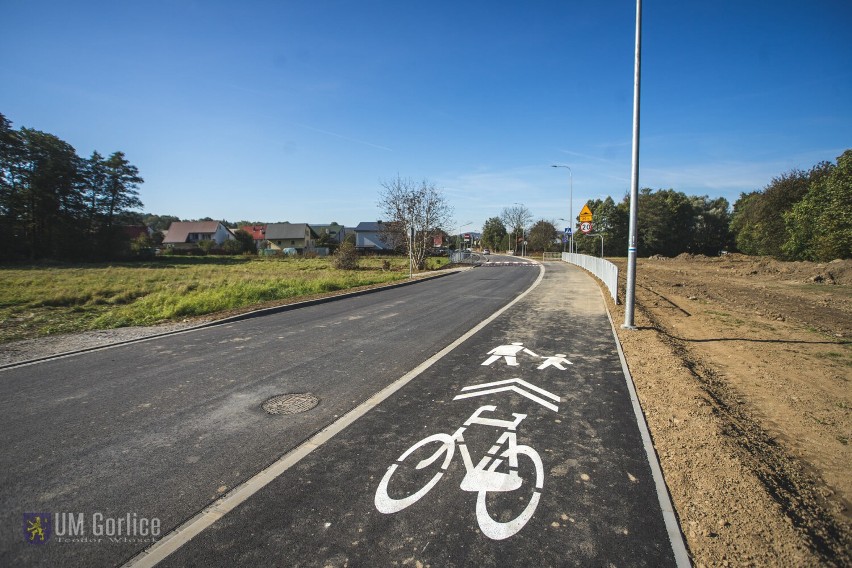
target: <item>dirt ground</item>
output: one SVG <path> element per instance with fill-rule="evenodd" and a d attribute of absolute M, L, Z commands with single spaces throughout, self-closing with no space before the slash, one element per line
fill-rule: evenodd
<path fill-rule="evenodd" d="M 852 341 L 852 261 L 786 263 L 734 254 L 717 258 L 685 255 L 672 259 L 656 257 L 637 261 L 635 330 L 617 329 L 695 566 L 852 566 L 852 519 L 849 506 L 852 495 L 852 455 L 849 444 L 852 433 Z M 617 328 L 624 322 L 624 304 L 615 305 L 607 298 Z M 616 260 L 623 287 L 626 262 Z"/>
<path fill-rule="evenodd" d="M 625 306 L 607 299 L 695 566 L 852 566 L 852 455 L 849 444 L 852 434 L 852 260 L 827 263 L 787 263 L 738 255 L 710 258 L 683 255 L 675 259 L 655 258 L 638 260 L 634 330 L 621 330 Z M 174 330 L 198 322 L 185 322 L 150 328 L 127 328 L 22 341 L 0 345 L 0 364 Z M 623 301 L 625 261 L 616 259 L 619 266 Z"/>

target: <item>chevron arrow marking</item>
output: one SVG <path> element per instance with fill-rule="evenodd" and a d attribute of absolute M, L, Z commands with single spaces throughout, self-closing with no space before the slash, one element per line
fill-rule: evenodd
<path fill-rule="evenodd" d="M 504 380 L 465 387 L 462 388 L 462 392 L 469 391 L 476 391 L 458 395 L 452 400 L 457 400 L 501 392 L 511 391 L 527 398 L 555 412 L 558 412 L 558 406 L 524 389 L 523 387 L 530 389 L 556 402 L 560 402 L 560 398 L 552 393 L 518 378 Z"/>

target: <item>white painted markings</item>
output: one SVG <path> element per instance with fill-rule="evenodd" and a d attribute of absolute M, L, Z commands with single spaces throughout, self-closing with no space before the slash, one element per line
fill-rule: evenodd
<path fill-rule="evenodd" d="M 546 359 L 537 369 L 542 370 L 552 366 L 564 371 L 567 369 L 561 365 L 565 364 L 572 365 L 573 363 L 567 359 L 565 354 L 557 354 L 549 357 L 541 356 L 524 347 L 522 342 L 514 342 L 508 345 L 501 345 L 488 352 L 489 357 L 480 365 L 485 366 L 489 366 L 503 358 L 508 366 L 519 366 L 517 359 L 522 352 L 535 357 Z"/>
<path fill-rule="evenodd" d="M 453 434 L 440 433 L 427 436 L 406 450 L 387 470 L 377 488 L 374 501 L 377 511 L 386 514 L 398 513 L 423 498 L 441 479 L 452 461 L 457 446 L 467 472 L 460 484 L 460 490 L 477 493 L 476 518 L 482 534 L 494 540 L 502 540 L 517 534 L 533 516 L 539 502 L 544 483 L 544 466 L 539 453 L 530 446 L 517 444 L 517 429 L 527 414 L 512 413 L 513 420 L 483 417 L 484 412 L 493 413 L 498 409 L 496 405 L 480 406 Z M 554 412 L 558 412 L 559 396 L 520 378 L 515 378 L 465 386 L 453 401 L 509 393 L 518 394 Z M 519 367 L 518 356 L 525 355 L 545 360 L 535 369 L 544 370 L 552 367 L 562 371 L 572 364 L 563 353 L 545 357 L 525 348 L 521 342 L 498 346 L 488 352 L 489 357 L 480 365 L 490 366 L 502 358 L 509 367 Z M 508 520 L 495 520 L 487 511 L 487 497 L 489 492 L 511 492 L 519 489 L 526 483 L 534 483 L 534 487 L 530 499 L 518 515 Z M 475 466 L 464 439 L 464 431 L 473 424 L 500 428 L 504 430 L 494 444 Z M 420 488 L 402 495 L 388 488 L 395 477 L 408 475 L 413 478 L 413 472 L 431 466 L 439 469 Z M 422 459 L 413 458 L 406 463 L 411 456 L 426 446 L 431 446 Z M 518 473 L 524 463 L 526 475 Z M 534 471 L 526 472 L 531 464 Z"/>
<path fill-rule="evenodd" d="M 474 397 L 503 392 L 514 392 L 531 400 L 555 412 L 558 412 L 558 406 L 529 391 L 534 391 L 551 400 L 559 402 L 561 398 L 556 395 L 523 380 L 519 378 L 511 379 L 463 387 L 461 392 L 473 391 L 458 395 L 452 400 L 457 400 Z"/>
<path fill-rule="evenodd" d="M 480 528 L 484 535 L 494 540 L 501 540 L 511 537 L 523 528 L 532 517 L 539 502 L 544 481 L 544 467 L 540 456 L 536 450 L 529 446 L 517 444 L 517 428 L 527 414 L 512 413 L 514 420 L 507 420 L 481 417 L 483 413 L 496 411 L 496 405 L 487 405 L 478 408 L 452 435 L 445 433 L 434 434 L 419 441 L 407 450 L 388 468 L 377 489 L 374 501 L 377 511 L 387 514 L 399 512 L 420 500 L 440 481 L 447 469 L 458 446 L 466 472 L 460 486 L 461 490 L 477 493 L 476 516 Z M 524 509 L 514 518 L 507 520 L 495 520 L 487 510 L 487 496 L 489 492 L 510 492 L 521 488 L 525 483 L 534 481 L 535 487 Z M 388 490 L 390 482 L 400 468 L 421 470 L 438 462 L 443 457 L 438 470 L 422 488 L 408 495 L 397 498 L 391 497 Z M 475 467 L 464 438 L 464 431 L 473 424 L 496 427 L 505 430 Z M 440 444 L 436 451 L 416 464 L 412 463 L 404 468 L 406 460 L 419 449 L 434 443 Z M 519 475 L 520 463 L 519 456 L 524 456 L 525 475 Z M 509 472 L 496 470 L 505 462 L 508 466 Z M 530 464 L 534 470 L 528 472 Z"/>
<path fill-rule="evenodd" d="M 518 366 L 517 357 L 521 352 L 524 352 L 535 357 L 539 357 L 538 355 L 526 348 L 524 348 L 522 343 L 518 342 L 514 342 L 509 345 L 502 345 L 495 348 L 487 353 L 491 356 L 482 363 L 483 366 L 489 366 L 493 363 L 501 358 L 505 359 L 506 364 L 510 366 Z"/>

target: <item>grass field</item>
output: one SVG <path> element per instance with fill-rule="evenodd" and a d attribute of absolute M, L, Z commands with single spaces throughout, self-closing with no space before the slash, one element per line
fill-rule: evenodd
<path fill-rule="evenodd" d="M 329 259 L 266 259 L 251 257 L 163 257 L 151 262 L 80 265 L 41 265 L 0 267 L 0 342 L 66 332 L 151 324 L 245 307 L 266 302 L 401 280 L 408 277 L 408 258 L 363 258 L 358 270 L 337 270 L 331 267 Z M 431 268 L 436 268 L 447 259 L 430 259 Z M 390 270 L 382 270 L 383 261 L 390 261 Z"/>

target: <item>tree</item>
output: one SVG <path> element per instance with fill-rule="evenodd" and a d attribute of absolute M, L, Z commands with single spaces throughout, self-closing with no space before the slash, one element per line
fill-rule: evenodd
<path fill-rule="evenodd" d="M 426 180 L 417 183 L 410 179 L 397 178 L 382 182 L 380 195 L 379 208 L 388 221 L 386 224 L 393 229 L 396 234 L 401 234 L 402 240 L 417 270 L 425 268 L 426 256 L 433 243 L 433 238 L 437 230 L 450 223 L 452 210 L 442 193 L 433 183 Z"/>
<path fill-rule="evenodd" d="M 611 196 L 603 200 L 597 199 L 586 202 L 593 214 L 593 230 L 595 235 L 602 235 L 605 243 L 605 249 L 610 255 L 621 256 L 626 254 L 627 247 L 629 216 L 629 202 L 626 196 L 622 202 L 617 205 Z M 576 238 L 575 243 L 577 250 L 583 253 L 597 256 L 600 252 L 600 238 Z"/>
<path fill-rule="evenodd" d="M 735 203 L 731 226 L 734 232 L 737 249 L 745 254 L 773 256 L 779 258 L 785 258 L 781 245 L 786 241 L 786 229 L 784 215 L 806 195 L 810 181 L 810 173 L 798 169 L 794 169 L 789 172 L 774 178 L 763 190 L 741 195 L 740 199 Z"/>
<path fill-rule="evenodd" d="M 507 233 L 504 223 L 497 217 L 491 217 L 484 223 L 481 241 L 483 246 L 495 250 L 499 250 L 503 240 Z"/>
<path fill-rule="evenodd" d="M 118 215 L 126 210 L 135 209 L 142 207 L 142 203 L 138 196 L 138 186 L 145 181 L 139 176 L 138 168 L 129 163 L 123 152 L 117 150 L 104 163 L 106 177 L 105 184 L 105 201 L 103 209 L 105 226 L 110 230 Z"/>
<path fill-rule="evenodd" d="M 689 198 L 684 194 L 671 189 L 653 191 L 644 187 L 639 194 L 639 204 L 637 238 L 638 256 L 648 256 L 656 254 L 672 257 L 686 251 L 691 238 L 693 215 L 693 211 Z"/>
<path fill-rule="evenodd" d="M 511 207 L 505 207 L 501 213 L 500 218 L 507 229 L 511 229 L 512 239 L 512 250 L 517 252 L 517 247 L 519 240 L 522 240 L 525 234 L 527 225 L 532 221 L 532 215 L 528 208 L 520 204 L 516 204 Z"/>
<path fill-rule="evenodd" d="M 534 224 L 530 229 L 528 234 L 529 250 L 538 251 L 548 252 L 556 248 L 556 241 L 558 237 L 558 231 L 554 222 L 541 219 Z"/>
<path fill-rule="evenodd" d="M 26 242 L 22 216 L 25 205 L 23 199 L 25 151 L 23 141 L 19 133 L 12 128 L 11 122 L 0 112 L 0 241 L 4 243 L 0 250 L 0 258 L 14 259 L 24 257 L 26 253 Z"/>
<path fill-rule="evenodd" d="M 108 245 L 110 253 L 128 251 L 128 236 L 117 224 L 125 219 L 130 209 L 141 206 L 136 189 L 142 181 L 136 168 L 128 163 L 120 151 L 105 159 L 95 151 L 89 159 L 81 159 L 70 144 L 49 133 L 27 128 L 14 131 L 10 122 L 0 113 L 0 236 L 4 245 L 0 251 L 0 257 L 11 259 L 54 257 L 59 258 L 91 259 L 108 250 L 100 245 Z"/>
<path fill-rule="evenodd" d="M 221 247 L 222 251 L 227 254 L 234 255 L 241 254 L 250 250 L 251 249 L 246 249 L 245 244 L 238 239 L 227 239 L 222 243 Z M 254 248 L 253 239 L 251 239 L 252 241 L 251 245 L 252 249 Z M 252 237 L 249 235 L 250 239 Z"/>
<path fill-rule="evenodd" d="M 820 261 L 828 261 L 838 258 L 852 258 L 852 150 L 846 150 L 837 160 L 836 167 L 823 168 L 820 175 L 815 176 L 805 197 L 784 214 L 785 223 L 788 236 L 782 247 L 783 252 L 790 258 Z"/>
<path fill-rule="evenodd" d="M 155 245 L 153 238 L 147 234 L 141 234 L 130 242 L 130 248 L 131 252 L 138 256 L 151 256 Z"/>
<path fill-rule="evenodd" d="M 179 217 L 170 215 L 163 215 L 147 214 L 143 216 L 142 222 L 154 232 L 159 232 L 168 229 L 172 222 L 178 222 L 182 220 Z"/>
<path fill-rule="evenodd" d="M 92 156 L 83 162 L 82 177 L 82 189 L 88 210 L 88 227 L 90 234 L 95 235 L 99 230 L 102 218 L 102 209 L 107 193 L 106 180 L 107 176 L 104 157 L 99 153 L 93 150 Z"/>
<path fill-rule="evenodd" d="M 730 220 L 731 216 L 729 202 L 724 198 L 711 199 L 707 196 L 690 198 L 693 211 L 693 224 L 690 243 L 687 248 L 690 253 L 716 256 L 723 250 L 728 249 L 731 243 L 730 230 Z"/>
<path fill-rule="evenodd" d="M 508 251 L 513 248 L 512 237 L 508 232 L 503 238 L 500 243 L 498 250 L 503 251 Z"/>
<path fill-rule="evenodd" d="M 78 183 L 79 179 L 79 160 L 73 147 L 52 134 L 22 127 L 20 131 L 24 147 L 24 171 L 22 188 L 23 204 L 22 219 L 25 238 L 29 246 L 28 256 L 32 259 L 43 257 L 61 257 L 78 252 L 83 236 L 79 221 L 83 216 L 84 206 Z"/>
<path fill-rule="evenodd" d="M 234 232 L 235 239 L 233 242 L 237 243 L 236 254 L 245 253 L 256 252 L 257 250 L 254 239 L 250 233 L 242 229 L 240 229 Z M 232 241 L 225 241 L 227 243 Z"/>
<path fill-rule="evenodd" d="M 315 242 L 315 246 L 319 247 L 332 248 L 336 244 L 331 234 L 327 231 L 323 231 L 318 237 Z"/>
<path fill-rule="evenodd" d="M 405 227 L 403 223 L 395 221 L 389 221 L 385 222 L 379 221 L 380 229 L 380 239 L 384 244 L 386 249 L 392 250 L 400 254 L 407 252 L 406 245 L 407 241 Z"/>

